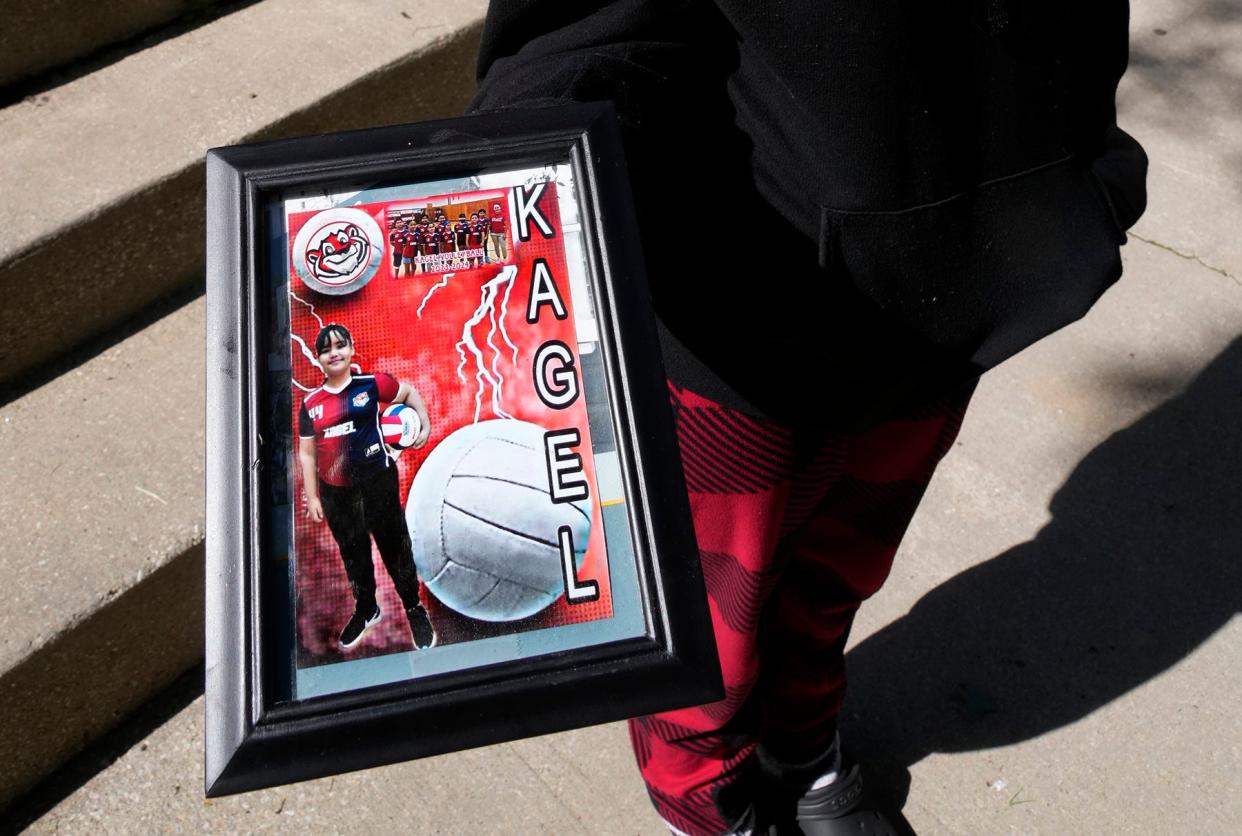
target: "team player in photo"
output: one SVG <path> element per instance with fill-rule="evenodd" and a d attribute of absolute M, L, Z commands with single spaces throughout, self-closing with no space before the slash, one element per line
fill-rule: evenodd
<path fill-rule="evenodd" d="M 410 232 L 408 223 L 400 223 L 397 218 L 390 218 L 389 223 L 389 241 L 392 253 L 392 272 L 394 276 L 399 276 L 402 264 L 402 253 L 404 242 L 404 237 Z"/>
<path fill-rule="evenodd" d="M 326 521 L 338 548 L 355 602 L 354 612 L 340 633 L 339 644 L 344 650 L 355 646 L 382 615 L 376 596 L 376 582 L 371 546 L 372 537 L 405 609 L 415 648 L 421 649 L 434 645 L 436 634 L 419 597 L 420 584 L 413 557 L 412 546 L 400 500 L 397 466 L 383 440 L 380 425 L 381 404 L 404 403 L 418 414 L 421 430 L 412 447 L 425 446 L 431 429 L 427 408 L 415 386 L 384 373 L 354 374 L 351 365 L 356 352 L 352 336 L 344 326 L 334 323 L 324 326 L 315 339 L 315 351 L 325 379 L 323 384 L 304 398 L 299 413 L 299 457 L 306 496 L 308 517 L 317 524 Z"/>
<path fill-rule="evenodd" d="M 469 243 L 470 227 L 464 212 L 459 213 L 457 221 L 453 225 L 454 241 L 456 252 L 463 253 L 469 248 Z M 454 266 L 467 267 L 465 255 L 459 258 L 461 264 Z"/>
<path fill-rule="evenodd" d="M 428 261 L 427 257 L 429 253 L 428 235 L 425 222 L 414 226 L 414 236 L 417 253 L 413 272 L 419 272 L 426 273 L 429 269 Z"/>
<path fill-rule="evenodd" d="M 472 212 L 468 226 L 468 248 L 472 250 L 485 250 L 486 223 L 480 218 L 480 212 Z M 482 263 L 486 263 L 486 258 L 481 256 L 472 256 L 470 260 L 471 267 L 477 267 Z"/>
<path fill-rule="evenodd" d="M 431 223 L 424 215 L 424 222 L 421 226 L 424 258 L 423 267 L 423 273 L 434 267 L 435 256 L 439 255 L 441 251 L 441 244 L 438 227 Z"/>
<path fill-rule="evenodd" d="M 493 202 L 491 209 L 491 213 L 488 219 L 489 239 L 492 261 L 506 261 L 508 258 L 506 232 L 506 224 L 502 207 L 499 202 Z"/>
<path fill-rule="evenodd" d="M 402 275 L 407 276 L 413 275 L 416 271 L 417 259 L 420 253 L 420 241 L 416 231 L 407 227 L 407 231 L 403 239 L 402 264 Z"/>
<path fill-rule="evenodd" d="M 440 245 L 440 251 L 441 255 L 451 255 L 456 251 L 455 242 L 455 236 L 447 218 L 443 216 L 439 224 L 437 233 Z"/>

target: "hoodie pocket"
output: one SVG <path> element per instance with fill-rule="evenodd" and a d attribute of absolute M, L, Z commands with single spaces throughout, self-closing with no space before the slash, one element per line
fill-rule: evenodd
<path fill-rule="evenodd" d="M 985 184 L 941 202 L 901 211 L 864 212 L 823 209 L 823 259 L 832 276 L 849 280 L 887 314 L 927 340 L 988 369 L 1046 335 L 1082 317 L 1121 273 L 1119 247 L 1125 238 L 1093 172 L 1077 159 L 1069 158 L 1023 174 Z"/>

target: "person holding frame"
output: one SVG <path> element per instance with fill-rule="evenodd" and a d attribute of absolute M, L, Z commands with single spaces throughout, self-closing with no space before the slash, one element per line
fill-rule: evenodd
<path fill-rule="evenodd" d="M 412 446 L 421 448 L 429 440 L 430 424 L 427 408 L 415 386 L 386 374 L 355 374 L 351 366 L 356 351 L 351 333 L 342 325 L 330 322 L 321 329 L 315 340 L 315 351 L 325 376 L 324 384 L 305 397 L 299 411 L 299 457 L 306 495 L 308 517 L 317 524 L 326 521 L 338 547 L 355 601 L 355 611 L 338 636 L 341 649 L 348 649 L 360 642 L 369 627 L 381 620 L 371 550 L 372 536 L 403 604 L 415 647 L 421 649 L 435 645 L 436 634 L 419 596 L 419 580 L 399 494 L 397 468 L 382 439 L 379 423 L 381 404 L 404 403 L 417 413 L 421 428 Z"/>
<path fill-rule="evenodd" d="M 901 539 L 942 456 L 951 448 L 979 374 L 1083 315 L 1122 272 L 1118 249 L 1145 206 L 1146 157 L 1139 144 L 1116 125 L 1115 91 L 1127 61 L 1127 1 L 1085 4 L 993 2 L 934 4 L 612 0 L 559 5 L 551 0 L 491 0 L 481 40 L 473 114 L 523 113 L 533 125 L 556 103 L 609 101 L 617 110 L 674 413 L 727 699 L 631 721 L 633 752 L 656 810 L 677 836 L 770 832 L 819 836 L 904 833 L 839 744 L 838 724 L 846 688 L 845 651 L 855 612 L 886 581 Z M 666 228 L 669 199 L 691 187 L 699 206 L 746 206 L 747 235 L 763 244 L 761 260 L 713 264 Z"/>

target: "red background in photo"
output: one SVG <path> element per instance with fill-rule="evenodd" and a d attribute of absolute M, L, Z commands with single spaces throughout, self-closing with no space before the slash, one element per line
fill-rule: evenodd
<path fill-rule="evenodd" d="M 442 275 L 393 276 L 386 237 L 379 272 L 360 291 L 338 298 L 311 291 L 291 270 L 290 293 L 294 428 L 302 398 L 323 383 L 323 375 L 308 358 L 321 323 L 340 322 L 353 334 L 356 350 L 355 363 L 363 373 L 385 372 L 416 387 L 426 403 L 432 424 L 427 446 L 403 451 L 397 461 L 402 505 L 421 461 L 451 432 L 476 420 L 494 419 L 491 386 L 479 390 L 471 352 L 459 378 L 459 345 L 467 324 L 480 305 L 486 283 L 500 276 L 503 265 L 493 264 Z M 497 310 L 512 343 L 517 346 L 517 362 L 497 330 L 490 341 L 501 349 L 497 359 L 486 341 L 493 321 L 486 315 L 470 330 L 477 344 L 502 378 L 500 408 L 511 416 L 550 429 L 577 427 L 583 439 L 578 448 L 592 489 L 592 528 L 579 578 L 596 580 L 602 593 L 596 602 L 570 605 L 562 597 L 542 612 L 517 622 L 491 623 L 465 618 L 439 603 L 426 588 L 422 594 L 442 644 L 611 617 L 612 607 L 585 401 L 581 396 L 566 409 L 554 410 L 543 404 L 533 389 L 533 358 L 537 347 L 550 338 L 577 347 L 555 185 L 549 182 L 538 206 L 558 234 L 546 240 L 532 224 L 532 241 L 522 243 L 510 228 L 511 264 L 518 266 L 505 310 Z M 339 552 L 326 524 L 314 524 L 306 516 L 301 472 L 295 467 L 294 538 L 298 667 L 413 649 L 400 600 L 373 544 L 378 601 L 385 615 L 354 648 L 342 652 L 336 639 L 355 606 Z M 546 304 L 536 325 L 525 322 L 533 261 L 545 258 L 570 317 L 558 322 Z M 409 200 L 356 206 L 372 215 L 387 236 L 386 208 L 411 205 Z M 288 241 L 316 212 L 308 211 L 289 215 Z"/>

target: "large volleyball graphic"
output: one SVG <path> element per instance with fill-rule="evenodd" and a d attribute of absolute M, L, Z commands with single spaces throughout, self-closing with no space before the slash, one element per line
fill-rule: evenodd
<path fill-rule="evenodd" d="M 565 591 L 557 531 L 563 526 L 571 528 L 576 567 L 582 563 L 590 531 L 591 509 L 589 500 L 557 503 L 551 498 L 543 428 L 523 420 L 489 420 L 463 427 L 449 435 L 428 456 L 415 476 L 405 508 L 418 572 L 429 591 L 446 606 L 468 617 L 493 622 L 510 621 L 528 617 L 546 608 Z"/>

